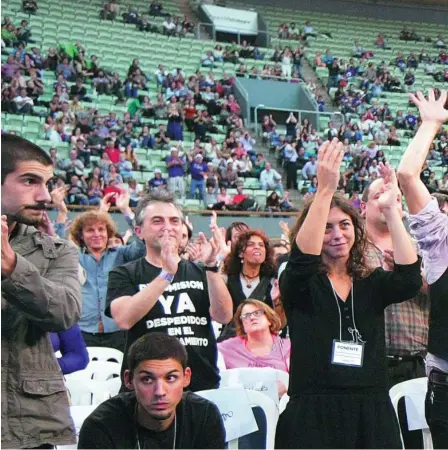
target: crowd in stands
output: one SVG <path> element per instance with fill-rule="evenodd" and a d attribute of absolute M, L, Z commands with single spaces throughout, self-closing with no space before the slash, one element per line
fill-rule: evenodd
<path fill-rule="evenodd" d="M 202 402 L 201 420 L 216 419 L 207 426 L 207 443 L 190 414 L 200 401 L 191 393 L 182 394 L 184 388 L 194 391 L 219 388 L 218 349 L 227 368 L 271 367 L 288 375 L 292 364 L 289 406 L 279 423 L 277 448 L 333 443 L 333 439 L 363 447 L 396 447 L 401 443 L 392 409 L 386 402 L 388 378 L 396 366 L 387 364 L 413 361 L 412 377 L 424 376 L 424 358 L 427 352 L 429 304 L 415 247 L 403 225 L 403 213 L 398 184 L 383 147 L 398 147 L 412 139 L 404 165 L 428 143 L 428 160 L 413 180 L 409 170 L 399 173 L 416 232 L 425 260 L 426 275 L 438 277 L 430 282 L 434 305 L 441 310 L 446 278 L 433 263 L 434 257 L 446 269 L 446 242 L 429 250 L 419 225 L 440 225 L 429 234 L 434 237 L 446 225 L 448 174 L 439 182 L 430 167 L 448 165 L 448 131 L 441 126 L 448 119 L 438 91 L 430 92 L 426 117 L 412 109 L 395 114 L 380 100 L 383 88 L 402 89 L 400 80 L 389 75 L 386 64 L 376 68 L 369 60 L 373 53 L 356 42 L 347 67 L 330 53 L 316 56 L 316 66 L 329 66 L 329 88 L 336 88 L 335 99 L 346 121 L 341 126 L 330 120 L 324 133 L 291 111 L 281 128 L 269 114 L 262 121 L 262 138 L 286 173 L 286 187 L 280 174 L 256 147 L 258 138 L 246 128 L 233 89 L 235 78 L 225 74 L 217 81 L 212 71 L 188 76 L 181 67 L 168 71 L 161 63 L 154 73 L 144 73 L 137 58 L 132 61 L 125 80 L 103 66 L 95 55 L 87 55 L 82 43 L 64 43 L 42 55 L 37 47 L 28 48 L 33 36 L 26 19 L 16 28 L 6 17 L 2 26 L 2 49 L 13 47 L 2 67 L 2 109 L 9 114 L 46 118 L 39 132 L 51 145 L 48 162 L 38 147 L 10 133 L 4 134 L 7 162 L 2 167 L 2 216 L 2 274 L 6 317 L 2 345 L 15 359 L 4 387 L 2 410 L 6 424 L 15 428 L 7 402 L 19 417 L 30 408 L 30 424 L 41 420 L 37 410 L 49 415 L 50 431 L 41 434 L 38 426 L 25 433 L 1 433 L 4 447 L 41 447 L 72 443 L 59 438 L 74 431 L 65 422 L 69 409 L 64 389 L 49 384 L 60 381 L 46 331 L 63 328 L 71 333 L 50 335 L 53 348 L 63 353 L 57 364 L 64 375 L 87 366 L 86 347 L 111 347 L 124 352 L 121 394 L 103 403 L 81 429 L 79 448 L 124 446 L 147 449 L 149 443 L 169 447 L 223 447 L 224 433 L 220 413 L 210 402 Z M 195 232 L 172 196 L 201 200 L 204 210 L 296 212 L 288 191 L 299 189 L 298 172 L 307 202 L 293 230 L 281 222 L 281 241 L 274 244 L 264 232 L 237 221 L 225 230 L 218 226 L 216 212 L 211 213 L 209 237 Z M 300 79 L 304 47 L 274 49 L 274 68 L 248 69 L 238 58 L 264 60 L 260 51 L 245 44 L 207 52 L 199 62 L 205 69 L 226 60 L 240 65 L 235 76 Z M 365 376 L 349 378 L 355 367 L 328 367 L 338 334 L 324 334 L 335 324 L 320 313 L 334 300 L 343 309 L 339 340 L 365 345 L 354 319 L 354 291 L 357 302 L 367 302 L 355 312 L 368 349 L 356 368 Z M 168 379 L 177 393 L 167 428 L 160 431 L 139 407 L 153 371 L 152 360 L 159 360 L 158 377 Z M 183 36 L 191 27 L 165 12 L 160 2 L 152 2 L 146 15 L 131 7 L 122 18 L 144 32 L 158 32 L 145 15 L 164 17 L 163 34 Z M 341 417 L 312 421 L 329 411 L 314 401 L 321 388 L 330 388 L 326 400 L 363 421 L 363 433 L 346 431 Z M 393 64 L 404 74 L 403 90 L 412 90 L 412 70 L 425 61 L 411 53 L 406 59 L 401 53 Z M 278 37 L 303 42 L 318 34 L 307 21 L 303 30 L 282 24 Z M 432 337 L 432 356 L 440 366 L 429 370 L 446 378 L 445 347 Z M 126 113 L 100 112 L 93 99 L 109 95 L 117 105 L 126 104 Z M 270 192 L 263 206 L 243 189 L 246 178 L 255 178 L 261 190 Z M 30 193 L 12 176 L 27 164 L 37 188 Z M 122 237 L 109 211 L 114 205 L 123 215 L 130 229 Z M 196 440 L 181 432 L 176 442 L 176 406 L 190 406 L 178 411 L 183 431 L 188 417 Z M 101 19 L 117 20 L 121 7 L 113 0 L 104 4 Z M 55 73 L 51 99 L 43 99 L 45 70 Z M 167 335 L 178 331 L 165 323 L 168 317 L 174 325 L 183 325 L 180 341 L 152 334 L 155 329 Z M 69 224 L 67 204 L 90 208 Z M 392 344 L 401 343 L 406 329 L 417 349 L 394 349 Z M 54 224 L 42 213 L 40 205 L 51 203 L 58 213 Z M 419 178 L 426 187 L 423 206 L 414 206 Z M 49 367 L 43 384 L 54 389 L 42 392 L 35 367 Z M 78 348 L 76 367 L 68 365 L 67 342 Z M 388 317 L 378 305 L 390 307 L 397 300 L 408 300 Z M 159 90 L 155 104 L 150 99 L 147 84 L 154 80 Z M 296 397 L 310 391 L 307 408 L 297 408 Z M 19 255 L 24 240 L 40 256 Z M 24 11 L 38 12 L 36 2 L 23 0 Z M 376 235 L 387 236 L 387 249 L 372 241 Z M 403 40 L 420 40 L 414 32 L 401 31 Z M 19 380 L 23 384 L 36 395 L 10 387 Z M 434 134 L 417 133 L 424 119 Z M 429 377 L 429 397 L 441 396 Z M 211 321 L 224 325 L 217 340 Z M 278 382 L 278 398 L 286 394 L 287 385 Z M 339 273 L 334 265 L 343 257 L 347 262 Z M 438 36 L 439 58 L 444 54 L 442 36 Z M 357 390 L 378 387 L 368 397 Z M 426 99 L 411 97 L 421 110 Z M 13 329 L 17 319 L 30 326 Z M 291 418 L 300 409 L 300 426 Z M 437 449 L 444 438 L 434 433 Z M 57 404 L 63 412 L 56 416 L 52 407 Z M 191 148 L 185 144 L 187 132 L 192 138 Z M 38 299 L 31 310 L 25 300 Z M 29 347 L 35 349 L 34 358 L 27 358 Z M 316 348 L 302 345 L 308 337 Z M 436 336 L 447 328 L 441 321 Z M 37 165 L 44 175 L 32 175 Z M 352 302 L 352 317 L 344 299 Z M 162 400 L 154 408 L 167 409 Z M 410 317 L 421 319 L 415 328 Z M 47 264 L 32 266 L 39 258 Z M 437 202 L 428 194 L 438 192 Z M 22 223 L 32 230 L 23 233 Z M 319 348 L 324 339 L 329 348 Z"/>
<path fill-rule="evenodd" d="M 157 0 L 149 4 L 149 10 L 143 12 L 131 5 L 126 12 L 121 14 L 123 23 L 136 25 L 137 29 L 142 32 L 159 33 L 169 36 L 185 37 L 187 33 L 193 32 L 195 25 L 185 17 L 183 18 L 172 15 L 164 11 L 162 3 Z M 103 8 L 100 13 L 100 19 L 114 21 L 120 16 L 120 6 L 116 0 L 112 0 L 104 3 Z M 155 24 L 150 22 L 150 17 L 164 17 L 165 19 L 160 28 Z"/>
<path fill-rule="evenodd" d="M 190 198 L 199 198 L 202 202 L 206 189 L 209 195 L 217 189 L 236 188 L 248 177 L 259 178 L 261 189 L 278 189 L 281 195 L 283 191 L 279 173 L 265 169 L 263 156 L 254 151 L 255 141 L 245 128 L 240 113 L 240 108 L 232 92 L 235 79 L 224 73 L 222 79 L 215 80 L 213 72 L 203 73 L 199 71 L 187 77 L 181 67 L 169 72 L 161 63 L 153 74 L 144 73 L 137 58 L 131 62 L 126 80 L 122 81 L 117 73 L 113 73 L 104 68 L 96 55 L 87 56 L 82 43 L 64 43 L 42 55 L 36 46 L 26 50 L 25 45 L 31 35 L 27 21 L 23 21 L 20 28 L 15 29 L 15 37 L 6 43 L 14 47 L 2 69 L 2 110 L 11 114 L 46 116 L 41 135 L 55 146 L 49 150 L 55 165 L 58 184 L 67 183 L 67 202 L 72 205 L 98 205 L 102 197 L 110 192 L 118 192 L 123 182 L 135 187 L 135 174 L 148 168 L 139 159 L 139 152 L 144 151 L 150 159 L 152 150 L 170 153 L 162 156 L 160 162 L 165 162 L 166 181 L 162 178 L 160 168 L 154 172 L 154 177 L 146 179 L 144 188 L 137 183 L 138 188 L 130 187 L 133 206 L 145 189 L 167 189 L 186 198 L 185 177 L 191 174 Z M 101 113 L 93 104 L 95 96 L 111 96 L 118 105 L 127 102 L 128 111 L 119 119 L 116 112 Z M 51 99 L 41 99 L 44 92 L 44 71 L 53 71 L 56 78 Z M 236 197 L 236 201 L 226 202 L 226 206 L 242 209 L 265 207 L 254 200 Z M 156 103 L 149 100 L 148 80 L 155 81 L 159 90 Z M 183 147 L 184 131 L 195 134 L 192 149 Z M 57 147 L 66 142 L 70 149 L 67 155 L 61 156 Z M 1 31 L 14 27 L 6 16 Z M 108 8 L 118 8 L 117 3 L 110 3 Z M 205 202 L 206 207 L 222 202 Z M 157 126 L 154 120 L 166 122 Z M 275 183 L 271 176 L 275 172 Z M 220 135 L 220 144 L 216 138 Z"/>

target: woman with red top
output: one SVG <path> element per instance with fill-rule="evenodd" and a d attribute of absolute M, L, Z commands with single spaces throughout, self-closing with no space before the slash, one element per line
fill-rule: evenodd
<path fill-rule="evenodd" d="M 194 131 L 194 121 L 197 112 L 194 99 L 190 99 L 192 100 L 187 101 L 185 105 L 184 110 L 185 123 L 187 128 L 190 132 Z"/>

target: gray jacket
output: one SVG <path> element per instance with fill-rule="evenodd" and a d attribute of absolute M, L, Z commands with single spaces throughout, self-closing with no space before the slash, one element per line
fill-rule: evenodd
<path fill-rule="evenodd" d="M 20 225 L 17 234 L 9 241 L 17 256 L 17 265 L 9 278 L 2 277 L 1 319 L 1 418 L 2 448 L 25 448 L 36 447 L 44 444 L 63 445 L 76 443 L 74 426 L 70 414 L 67 392 L 59 366 L 50 339 L 49 333 L 68 329 L 79 320 L 81 308 L 81 291 L 78 276 L 78 251 L 72 244 L 59 238 L 54 238 L 39 232 L 33 227 Z"/>

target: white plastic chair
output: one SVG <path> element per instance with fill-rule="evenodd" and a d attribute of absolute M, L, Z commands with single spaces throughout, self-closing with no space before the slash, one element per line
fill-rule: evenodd
<path fill-rule="evenodd" d="M 90 361 L 109 362 L 115 362 L 121 365 L 123 361 L 124 355 L 121 351 L 113 348 L 101 347 L 86 347 L 89 354 Z"/>
<path fill-rule="evenodd" d="M 279 416 L 278 410 L 274 402 L 265 395 L 259 392 L 255 391 L 251 391 L 247 390 L 250 402 L 252 407 L 258 406 L 262 409 L 266 417 L 267 434 L 266 435 L 266 444 L 265 449 L 274 449 L 275 445 L 275 436 L 277 424 Z"/>
<path fill-rule="evenodd" d="M 218 350 L 217 366 L 220 371 L 221 372 L 226 370 L 226 366 L 224 358 L 221 352 Z"/>
<path fill-rule="evenodd" d="M 273 449 L 275 444 L 275 435 L 279 414 L 275 403 L 267 396 L 260 392 L 249 390 L 244 390 L 247 394 L 249 401 L 251 407 L 260 407 L 265 415 L 266 419 L 266 438 L 265 445 L 261 448 L 266 449 Z M 217 406 L 220 412 L 225 412 L 232 408 L 232 395 L 222 397 L 226 399 L 226 405 L 222 404 Z M 227 442 L 228 449 L 238 449 L 238 447 L 240 437 Z M 207 399 L 207 393 L 212 391 L 200 391 L 195 394 L 201 395 Z M 221 389 L 225 391 L 226 387 Z"/>
<path fill-rule="evenodd" d="M 280 414 L 285 410 L 287 405 L 289 401 L 289 397 L 288 394 L 284 394 L 281 398 L 280 400 L 279 407 L 279 412 Z"/>
<path fill-rule="evenodd" d="M 86 380 L 105 381 L 112 378 L 116 377 L 120 377 L 121 365 L 113 362 L 107 362 L 91 361 L 85 369 L 66 375 L 66 379 Z"/>
<path fill-rule="evenodd" d="M 288 390 L 289 382 L 289 373 L 280 370 L 269 368 L 253 368 L 238 368 L 222 370 L 220 371 L 221 381 L 222 386 L 231 386 L 233 382 L 239 379 L 239 375 L 241 374 L 245 375 L 245 378 L 249 377 L 255 381 L 257 380 L 257 374 L 262 373 L 268 371 L 275 371 L 277 381 L 282 381 Z"/>
<path fill-rule="evenodd" d="M 412 395 L 415 397 L 416 393 L 421 393 L 417 400 L 419 409 L 420 407 L 424 412 L 425 404 L 425 399 L 428 380 L 426 376 L 421 378 L 413 379 L 398 384 L 392 387 L 389 392 L 392 404 L 398 419 L 398 403 L 401 398 Z M 424 449 L 432 449 L 433 447 L 431 434 L 429 428 L 422 428 L 423 443 Z M 403 438 L 401 434 L 403 449 L 404 447 Z"/>
<path fill-rule="evenodd" d="M 71 406 L 80 406 L 97 405 L 118 394 L 121 384 L 120 378 L 114 378 L 104 381 L 99 381 L 88 379 L 77 379 L 71 378 L 66 380 L 67 389 L 70 395 Z"/>

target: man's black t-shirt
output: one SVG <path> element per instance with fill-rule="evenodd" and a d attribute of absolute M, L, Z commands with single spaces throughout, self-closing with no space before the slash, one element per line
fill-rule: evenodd
<path fill-rule="evenodd" d="M 122 380 L 124 371 L 127 367 L 127 353 L 132 343 L 146 333 L 154 331 L 164 332 L 178 338 L 186 347 L 188 354 L 188 363 L 192 370 L 192 379 L 189 389 L 194 391 L 217 388 L 220 380 L 217 364 L 217 347 L 209 313 L 210 305 L 207 281 L 204 269 L 189 261 L 182 259 L 179 264 L 177 272 L 174 279 L 150 311 L 128 331 L 124 359 L 122 367 Z M 108 290 L 105 314 L 111 317 L 110 308 L 111 302 L 118 297 L 135 295 L 159 275 L 161 269 L 154 266 L 143 257 L 112 270 L 109 274 Z"/>
<path fill-rule="evenodd" d="M 136 398 L 134 392 L 126 392 L 118 395 L 100 404 L 85 420 L 80 431 L 78 449 L 132 449 L 139 448 L 152 449 L 172 449 L 173 447 L 183 449 L 223 449 L 225 444 L 225 430 L 219 410 L 215 404 L 191 392 L 184 393 L 182 400 L 176 408 L 176 442 L 174 447 L 174 423 L 165 431 L 157 432 L 144 428 L 137 423 L 135 415 L 136 407 Z"/>

